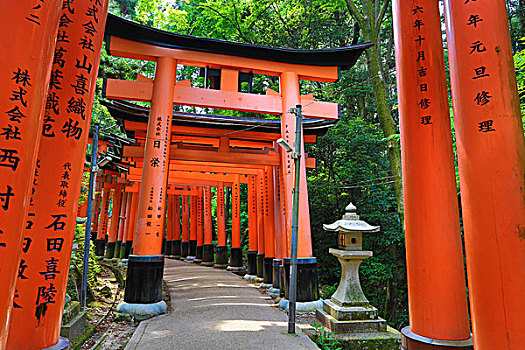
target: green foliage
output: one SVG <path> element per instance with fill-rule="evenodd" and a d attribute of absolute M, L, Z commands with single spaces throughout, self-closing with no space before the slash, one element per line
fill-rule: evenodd
<path fill-rule="evenodd" d="M 331 332 L 327 330 L 321 325 L 319 325 L 314 321 L 315 334 L 313 335 L 313 339 L 320 348 L 324 350 L 341 350 L 343 347 L 336 347 L 341 343 L 336 339 L 330 338 L 330 335 L 335 334 L 335 332 Z"/>

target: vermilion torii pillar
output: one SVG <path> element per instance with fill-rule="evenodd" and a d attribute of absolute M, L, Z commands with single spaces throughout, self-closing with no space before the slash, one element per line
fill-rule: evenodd
<path fill-rule="evenodd" d="M 93 1 L 84 0 L 63 4 L 59 22 L 59 27 L 49 85 L 38 153 L 39 164 L 37 180 L 34 184 L 33 201 L 28 214 L 25 235 L 32 240 L 26 248 L 24 274 L 27 279 L 20 278 L 17 302 L 20 307 L 12 314 L 7 347 L 11 349 L 39 349 L 54 346 L 60 349 L 59 339 L 76 218 L 76 214 L 84 163 L 101 48 L 107 10 L 107 1 Z M 42 2 L 32 9 L 39 9 Z"/>
<path fill-rule="evenodd" d="M 197 212 L 198 204 L 197 206 L 198 196 L 193 194 L 190 198 L 190 220 L 189 224 L 190 230 L 189 246 L 188 253 L 188 258 L 191 260 L 195 259 L 196 255 L 197 239 Z M 191 186 L 192 189 L 196 190 L 196 186 Z"/>
<path fill-rule="evenodd" d="M 445 1 L 447 32 L 456 133 L 468 279 L 474 345 L 476 349 L 525 349 L 525 334 L 523 324 L 525 312 L 525 211 L 525 153 L 524 136 L 515 76 L 505 1 L 485 0 L 481 1 Z"/>
<path fill-rule="evenodd" d="M 122 235 L 122 240 L 120 250 L 118 257 L 122 259 L 127 256 L 126 255 L 126 250 L 128 237 L 128 233 L 130 230 L 131 225 L 132 227 L 132 214 L 133 210 L 132 208 L 133 202 L 133 198 L 135 194 L 131 192 L 127 192 L 127 201 L 125 218 L 125 222 Z"/>
<path fill-rule="evenodd" d="M 214 248 L 213 244 L 212 217 L 211 205 L 212 195 L 211 186 L 205 186 L 204 189 L 204 235 L 203 256 L 203 260 L 202 265 L 207 266 L 214 266 Z"/>
<path fill-rule="evenodd" d="M 132 201 L 130 199 L 128 202 L 129 193 L 124 191 L 122 194 L 121 205 L 119 216 L 118 234 L 113 255 L 113 261 L 120 259 L 120 252 L 124 236 L 125 229 L 127 220 L 128 207 Z"/>
<path fill-rule="evenodd" d="M 12 2 L 0 15 L 1 23 L 0 45 L 5 51 L 0 57 L 0 79 L 2 90 L 0 129 L 0 218 L 0 295 L 0 349 L 4 349 L 7 337 L 8 324 L 15 293 L 15 283 L 19 265 L 22 244 L 23 230 L 26 225 L 26 215 L 28 208 L 30 191 L 37 159 L 37 149 L 40 139 L 42 116 L 47 93 L 60 11 L 60 2 L 45 2 L 39 5 L 29 1 Z"/>
<path fill-rule="evenodd" d="M 256 181 L 256 176 L 251 174 L 248 178 L 248 219 L 249 241 L 249 245 L 247 255 L 247 275 L 252 276 L 256 276 L 257 272 L 257 216 Z"/>
<path fill-rule="evenodd" d="M 234 180 L 232 186 L 231 209 L 232 207 L 232 243 L 230 251 L 230 263 L 227 269 L 236 273 L 244 275 L 246 271 L 243 265 L 242 253 L 241 240 L 241 236 L 240 217 L 241 213 L 240 208 L 240 183 L 239 174 L 234 174 Z"/>
<path fill-rule="evenodd" d="M 98 225 L 97 236 L 95 242 L 95 254 L 99 257 L 104 256 L 106 239 L 110 200 L 111 188 L 106 184 L 103 189 L 101 204 L 101 209 L 100 217 Z"/>
<path fill-rule="evenodd" d="M 179 258 L 181 254 L 181 206 L 180 195 L 176 195 L 173 202 L 174 208 L 173 240 L 172 245 L 172 254 L 174 258 Z"/>
<path fill-rule="evenodd" d="M 264 218 L 265 214 L 264 210 L 265 206 L 264 204 L 265 200 L 264 192 L 264 176 L 257 176 L 256 199 L 257 211 L 257 245 L 258 251 L 256 264 L 257 272 L 257 282 L 262 282 L 264 275 L 264 268 L 265 246 L 265 222 Z"/>
<path fill-rule="evenodd" d="M 119 218 L 121 211 L 121 206 L 124 207 L 122 204 L 122 189 L 120 186 L 115 188 L 113 198 L 113 203 L 111 223 L 108 236 L 108 240 L 106 248 L 105 257 L 107 259 L 113 259 L 116 243 L 118 236 L 119 224 L 120 220 Z"/>
<path fill-rule="evenodd" d="M 131 192 L 128 194 L 132 196 L 131 202 L 131 206 L 129 216 L 129 224 L 126 234 L 125 232 L 126 242 L 124 251 L 124 255 L 120 257 L 128 259 L 133 249 L 134 243 L 134 237 L 136 229 L 137 223 L 137 218 L 139 198 L 139 192 Z M 122 248 L 121 251 L 122 253 Z"/>
<path fill-rule="evenodd" d="M 203 196 L 203 187 L 198 185 L 197 190 L 198 188 L 197 204 L 196 208 L 197 216 L 197 237 L 196 256 L 195 263 L 201 263 L 203 254 L 204 234 L 204 229 Z"/>
<path fill-rule="evenodd" d="M 167 213 L 167 218 L 166 241 L 165 256 L 173 256 L 173 246 L 174 234 L 173 236 L 175 223 L 174 221 L 175 219 L 175 204 L 174 206 L 175 195 L 171 194 L 168 194 Z"/>
<path fill-rule="evenodd" d="M 170 57 L 159 57 L 157 61 L 144 157 L 143 174 L 140 192 L 139 206 L 137 214 L 137 226 L 134 241 L 134 254 L 130 256 L 128 263 L 127 280 L 124 299 L 127 304 L 145 304 L 158 303 L 165 312 L 166 305 L 161 301 L 162 287 L 162 278 L 164 262 L 161 251 L 165 214 L 169 157 L 169 147 L 171 131 L 171 122 L 173 106 L 173 94 L 175 85 L 177 64 L 176 60 Z M 119 309 L 123 311 L 125 304 L 120 304 Z"/>
<path fill-rule="evenodd" d="M 214 267 L 219 268 L 226 268 L 228 265 L 227 257 L 226 234 L 226 224 L 225 220 L 226 216 L 224 183 L 220 181 L 217 187 L 217 235 L 216 258 L 216 262 Z"/>
<path fill-rule="evenodd" d="M 100 213 L 100 207 L 103 188 L 103 182 L 97 181 L 96 184 L 96 191 L 95 198 L 93 202 L 93 220 L 91 224 L 91 228 L 92 228 L 91 232 L 91 236 L 93 243 L 96 238 L 96 236 L 98 232 L 98 225 Z"/>
<path fill-rule="evenodd" d="M 404 346 L 408 349 L 434 349 L 439 345 L 449 348 L 466 348 L 471 345 L 460 227 L 448 99 L 446 84 L 441 25 L 438 2 L 433 0 L 421 0 L 411 1 L 395 0 L 394 5 L 394 22 L 401 136 L 404 197 L 410 327 L 403 328 Z"/>
<path fill-rule="evenodd" d="M 280 171 L 279 167 L 273 167 L 273 173 L 274 195 L 273 197 L 274 213 L 275 241 L 276 247 L 275 255 L 276 257 L 273 262 L 273 276 L 272 287 L 276 293 L 280 288 L 280 268 L 283 263 L 284 252 L 287 252 L 286 243 L 286 234 L 283 230 L 283 218 L 281 215 L 282 210 L 281 206 L 280 179 Z"/>
<path fill-rule="evenodd" d="M 182 226 L 181 239 L 181 250 L 180 257 L 183 261 L 189 254 L 190 227 L 189 221 L 190 217 L 189 196 L 183 194 L 182 199 L 182 206 L 181 204 L 182 211 L 181 228 Z"/>
<path fill-rule="evenodd" d="M 264 177 L 264 188 L 263 192 L 264 200 L 264 208 L 265 246 L 264 268 L 263 275 L 264 283 L 271 286 L 273 279 L 273 261 L 275 257 L 275 234 L 274 211 L 274 203 L 273 199 L 274 195 L 273 188 L 273 169 L 269 166 L 265 166 L 262 176 Z"/>

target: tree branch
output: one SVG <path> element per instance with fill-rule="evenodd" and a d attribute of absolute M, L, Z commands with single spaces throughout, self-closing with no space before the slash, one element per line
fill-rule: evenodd
<path fill-rule="evenodd" d="M 351 14 L 357 21 L 361 27 L 362 28 L 364 28 L 365 24 L 365 20 L 363 16 L 353 1 L 354 0 L 345 0 L 348 8 Z"/>
<path fill-rule="evenodd" d="M 375 21 L 374 26 L 374 36 L 377 37 L 382 23 L 386 14 L 386 12 L 391 1 L 392 0 L 385 0 L 379 13 Z"/>

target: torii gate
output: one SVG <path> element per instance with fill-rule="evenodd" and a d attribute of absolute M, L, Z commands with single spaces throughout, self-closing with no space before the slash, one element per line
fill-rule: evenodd
<path fill-rule="evenodd" d="M 299 91 L 299 79 L 328 82 L 337 81 L 339 69 L 352 65 L 368 44 L 333 50 L 311 50 L 305 51 L 278 49 L 207 39 L 183 36 L 150 28 L 109 15 L 106 28 L 106 47 L 109 53 L 116 56 L 153 61 L 157 63 L 154 81 L 139 78 L 136 82 L 113 80 L 105 81 L 105 94 L 108 98 L 141 101 L 152 101 L 144 154 L 144 163 L 134 247 L 136 253 L 129 258 L 125 303 L 156 303 L 160 301 L 163 260 L 161 253 L 165 207 L 166 185 L 170 152 L 172 108 L 175 104 L 281 115 L 281 137 L 291 144 L 295 127 L 290 108 L 302 103 L 304 116 L 312 118 L 337 119 L 339 112 L 338 104 L 314 101 L 311 96 L 301 97 Z M 206 68 L 220 69 L 220 89 L 205 89 L 192 87 L 176 81 L 177 63 Z M 312 252 L 306 184 L 306 168 L 301 166 L 301 196 L 299 215 L 299 258 L 311 258 Z M 249 73 L 279 76 L 281 83 L 280 94 L 269 90 L 266 96 L 239 92 L 239 77 L 240 73 Z M 284 152 L 280 152 L 286 233 L 291 232 L 292 188 L 292 157 Z"/>

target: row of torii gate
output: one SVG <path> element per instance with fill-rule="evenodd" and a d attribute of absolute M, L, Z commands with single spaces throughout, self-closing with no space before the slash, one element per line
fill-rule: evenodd
<path fill-rule="evenodd" d="M 279 171 L 281 162 L 276 140 L 281 137 L 280 120 L 237 119 L 220 116 L 206 116 L 175 112 L 173 119 L 167 193 L 167 224 L 162 250 L 165 255 L 185 258 L 193 257 L 203 265 L 221 267 L 265 279 L 264 283 L 279 287 L 279 268 L 282 264 L 282 259 L 288 257 L 290 238 L 283 233 L 283 197 Z M 142 181 L 143 155 L 143 144 L 146 136 L 148 108 L 124 102 L 104 103 L 115 119 L 122 121 L 127 133 L 132 134 L 138 142 L 119 149 L 110 141 L 110 161 L 104 167 L 104 175 L 99 178 L 99 192 L 95 201 L 95 208 L 103 211 L 94 213 L 95 242 L 97 255 L 109 258 L 128 257 L 133 245 L 140 185 Z M 315 270 L 315 259 L 306 259 L 311 241 L 302 249 L 301 274 L 315 285 L 299 294 L 299 301 L 318 300 Z M 240 210 L 241 206 L 240 184 L 246 184 L 247 190 L 247 206 L 249 248 L 247 254 L 248 271 L 244 267 L 241 240 Z M 303 124 L 305 143 L 315 142 L 318 136 L 324 134 L 334 123 L 309 120 Z M 229 261 L 226 234 L 226 219 L 229 209 L 225 207 L 225 187 L 231 190 L 231 247 Z M 112 220 L 108 227 L 108 205 L 111 194 L 113 198 Z M 306 168 L 315 166 L 315 159 L 305 157 Z M 212 197 L 216 206 L 216 218 L 212 218 Z M 101 141 L 99 146 L 103 150 L 107 149 L 107 141 Z M 118 174 L 118 167 L 127 171 Z"/>
<path fill-rule="evenodd" d="M 132 235 L 133 253 L 129 258 L 125 299 L 131 304 L 153 302 L 160 299 L 166 203 L 170 203 L 170 194 L 198 198 L 203 187 L 203 217 L 209 217 L 209 187 L 231 186 L 238 193 L 238 184 L 245 178 L 257 213 L 257 220 L 251 219 L 249 267 L 252 273 L 255 242 L 258 256 L 287 258 L 289 248 L 292 187 L 292 158 L 258 133 L 243 140 L 209 128 L 196 144 L 187 139 L 197 135 L 172 135 L 173 104 L 276 115 L 281 116 L 278 135 L 291 144 L 295 120 L 289 109 L 302 104 L 304 116 L 314 119 L 338 119 L 338 105 L 313 100 L 312 96 L 300 96 L 299 81 L 335 82 L 340 70 L 352 66 L 367 45 L 325 50 L 285 50 L 173 34 L 135 24 L 107 14 L 107 0 L 14 1 L 0 11 L 0 91 L 0 349 L 65 349 L 59 336 L 73 240 L 79 194 L 103 36 L 110 55 L 157 62 L 154 80 L 139 76 L 136 81 L 106 80 L 104 90 L 109 99 L 151 102 L 147 130 L 144 122 L 125 120 L 139 142 L 123 151 L 137 166 L 123 179 L 107 172 L 105 183 L 136 183 L 120 193 L 126 200 L 125 210 L 136 210 L 136 220 L 126 220 Z M 472 336 L 476 349 L 524 349 L 525 339 L 522 317 L 525 312 L 525 146 L 504 0 L 456 1 L 444 0 L 464 227 Z M 472 348 L 460 230 L 442 40 L 442 29 L 438 2 L 430 0 L 393 1 L 403 171 L 410 327 L 403 329 L 404 349 Z M 306 186 L 306 162 L 302 162 L 300 184 L 299 256 L 313 265 Z M 280 92 L 270 90 L 264 95 L 242 92 L 252 73 L 279 77 Z M 189 82 L 176 80 L 177 64 L 203 68 L 210 88 L 196 88 Z M 196 252 L 202 237 L 203 254 L 210 241 L 209 222 L 199 225 L 204 233 L 192 236 L 191 217 L 187 253 L 182 248 L 187 225 L 181 229 L 181 255 Z M 238 217 L 234 219 L 230 265 L 240 265 Z M 113 102 L 109 108 L 127 108 L 127 114 L 140 107 Z M 266 222 L 266 207 L 274 209 L 273 226 L 270 213 Z M 274 159 L 268 164 L 253 163 L 254 159 Z M 256 142 L 268 142 L 268 148 L 252 147 Z M 363 29 L 367 25 L 364 17 L 356 16 Z M 222 227 L 217 233 L 223 245 Z"/>

